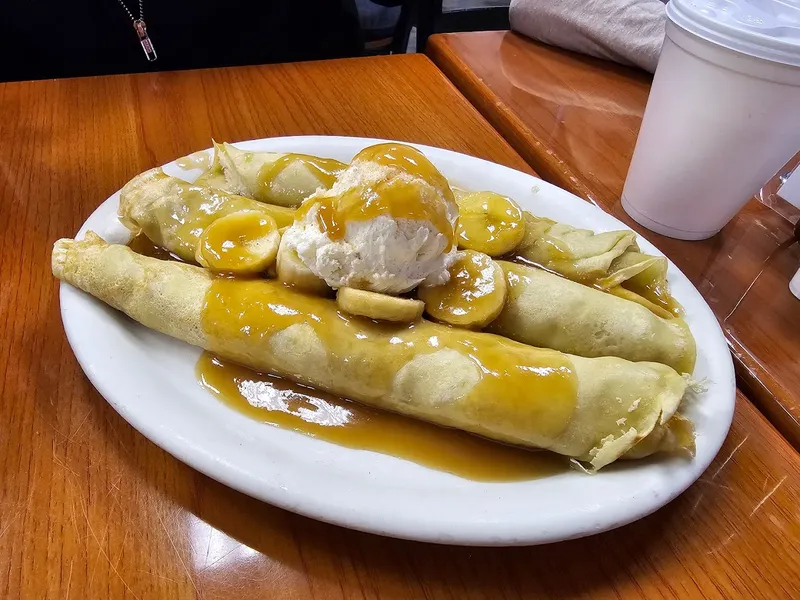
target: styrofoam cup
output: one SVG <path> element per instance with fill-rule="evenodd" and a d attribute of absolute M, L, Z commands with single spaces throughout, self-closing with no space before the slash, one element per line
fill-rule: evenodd
<path fill-rule="evenodd" d="M 697 240 L 713 236 L 740 210 L 750 197 L 800 149 L 800 63 L 792 65 L 793 59 L 781 62 L 757 56 L 758 52 L 735 50 L 676 23 L 669 10 L 666 37 L 622 195 L 622 207 L 637 222 L 655 232 L 678 239 Z"/>

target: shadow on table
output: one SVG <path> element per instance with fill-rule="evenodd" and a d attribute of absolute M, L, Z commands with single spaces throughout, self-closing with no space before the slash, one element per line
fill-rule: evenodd
<path fill-rule="evenodd" d="M 432 590 L 448 590 L 458 598 L 457 589 L 491 599 L 502 589 L 518 589 L 521 595 L 550 593 L 562 597 L 590 595 L 597 588 L 607 587 L 610 581 L 629 576 L 617 572 L 628 568 L 626 557 L 648 554 L 648 549 L 679 516 L 680 508 L 669 505 L 648 518 L 617 531 L 588 538 L 535 547 L 493 548 L 449 546 L 399 540 L 345 529 L 289 513 L 248 497 L 207 478 L 203 485 L 203 494 L 198 506 L 187 507 L 206 523 L 267 556 L 316 577 L 338 577 L 337 571 L 329 571 L 318 565 L 346 557 L 374 578 L 417 580 Z M 608 560 L 616 555 L 620 560 Z"/>
<path fill-rule="evenodd" d="M 683 522 L 685 512 L 692 508 L 684 501 L 676 501 L 647 518 L 616 531 L 582 539 L 535 547 L 501 548 L 481 548 L 438 545 L 393 539 L 350 530 L 293 514 L 240 493 L 201 474 L 166 455 L 165 460 L 175 463 L 171 469 L 192 480 L 191 491 L 174 487 L 171 499 L 197 518 L 182 535 L 196 536 L 193 544 L 208 555 L 212 537 L 230 538 L 218 549 L 212 548 L 206 561 L 193 561 L 199 584 L 214 569 L 214 578 L 240 576 L 243 568 L 251 572 L 255 551 L 263 555 L 259 572 L 274 571 L 278 562 L 284 570 L 303 573 L 317 586 L 339 589 L 350 570 L 369 582 L 388 586 L 379 597 L 407 597 L 402 592 L 390 592 L 388 588 L 422 586 L 436 596 L 447 593 L 492 598 L 502 589 L 518 589 L 520 594 L 551 594 L 560 598 L 591 595 L 593 590 L 608 587 L 611 581 L 629 579 L 630 561 L 637 556 L 646 557 L 667 531 Z M 137 463 L 131 466 L 140 472 L 145 485 L 164 490 L 158 474 Z M 153 452 L 164 453 L 153 445 Z"/>

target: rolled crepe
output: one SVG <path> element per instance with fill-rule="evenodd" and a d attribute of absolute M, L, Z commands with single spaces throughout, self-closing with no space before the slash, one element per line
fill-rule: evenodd
<path fill-rule="evenodd" d="M 294 210 L 270 205 L 222 191 L 191 184 L 177 178 L 166 175 L 160 168 L 155 168 L 137 176 L 124 186 L 120 194 L 119 219 L 135 235 L 142 232 L 155 244 L 167 249 L 186 261 L 194 262 L 198 241 L 204 230 L 215 220 L 232 213 L 242 211 L 255 211 L 273 217 L 280 228 L 292 223 L 294 219 Z"/>
<path fill-rule="evenodd" d="M 237 362 L 364 403 L 513 444 L 547 449 L 587 462 L 593 470 L 615 461 L 653 434 L 664 440 L 664 432 L 679 406 L 687 387 L 684 379 L 668 366 L 655 363 L 634 363 L 613 357 L 589 359 L 535 348 L 494 335 L 461 330 L 423 321 L 408 325 L 384 325 L 366 319 L 345 317 L 331 300 L 299 294 L 275 281 L 217 278 L 202 268 L 140 256 L 124 246 L 107 244 L 90 232 L 84 241 L 58 240 L 52 254 L 53 275 L 82 289 L 151 328 Z M 648 454 L 661 450 L 661 442 L 640 446 Z"/>
<path fill-rule="evenodd" d="M 670 294 L 667 282 L 667 260 L 663 257 L 655 257 L 640 252 L 636 240 L 636 234 L 631 231 L 616 231 L 596 233 L 590 230 L 579 229 L 525 212 L 526 222 L 525 237 L 514 253 L 522 261 L 546 269 L 583 284 L 597 287 L 638 303 L 661 315 L 681 316 L 683 310 Z M 628 291 L 619 291 L 620 287 Z"/>
<path fill-rule="evenodd" d="M 612 262 L 635 244 L 636 233 L 629 231 L 615 231 L 596 234 L 592 231 L 579 229 L 545 218 L 537 217 L 530 213 L 525 212 L 525 237 L 515 252 L 520 258 L 579 282 L 592 283 L 608 275 Z"/>
<path fill-rule="evenodd" d="M 225 191 L 228 186 L 224 171 L 217 161 L 216 161 L 198 177 L 193 183 L 198 186 L 207 187 Z"/>
<path fill-rule="evenodd" d="M 633 361 L 650 361 L 665 364 L 682 373 L 693 373 L 696 356 L 695 342 L 686 322 L 679 318 L 664 319 L 642 306 L 536 268 L 503 261 L 498 261 L 506 276 L 509 291 L 508 298 L 501 314 L 488 326 L 487 330 L 533 346 L 549 348 L 586 357 L 615 356 Z"/>
<path fill-rule="evenodd" d="M 215 158 L 213 168 L 218 167 L 222 169 L 226 182 L 225 190 L 267 203 L 296 208 L 306 198 L 320 188 L 330 189 L 341 171 L 345 169 L 347 165 L 336 160 L 294 153 L 251 152 L 238 149 L 227 143 L 219 144 L 215 143 Z"/>
<path fill-rule="evenodd" d="M 598 287 L 608 290 L 623 289 L 631 293 L 620 296 L 629 298 L 656 312 L 664 311 L 670 316 L 682 316 L 684 312 L 682 306 L 672 297 L 667 280 L 668 263 L 666 258 L 653 256 L 629 249 L 612 262 L 607 276 L 597 281 Z"/>

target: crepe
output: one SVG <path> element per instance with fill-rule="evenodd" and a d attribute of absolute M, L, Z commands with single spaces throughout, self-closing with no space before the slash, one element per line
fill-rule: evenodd
<path fill-rule="evenodd" d="M 58 240 L 52 254 L 53 275 L 95 296 L 148 327 L 210 351 L 226 359 L 368 404 L 512 444 L 547 449 L 588 463 L 591 469 L 599 469 L 631 451 L 638 456 L 659 451 L 687 388 L 686 381 L 671 368 L 657 363 L 633 363 L 616 357 L 586 358 L 531 347 L 493 334 L 465 331 L 421 320 L 409 325 L 390 325 L 340 314 L 332 300 L 297 293 L 275 281 L 215 278 L 209 271 L 189 265 L 163 261 L 138 255 L 125 246 L 107 244 L 90 231 L 84 241 Z M 694 440 L 685 442 L 684 447 L 691 452 Z M 649 444 L 651 434 L 659 439 Z"/>
<path fill-rule="evenodd" d="M 655 312 L 664 311 L 668 316 L 683 316 L 683 307 L 671 296 L 667 279 L 668 262 L 666 258 L 648 255 L 633 249 L 629 249 L 612 262 L 608 271 L 608 275 L 597 281 L 598 287 L 611 291 L 623 289 L 627 292 L 611 292 L 639 303 Z"/>
<path fill-rule="evenodd" d="M 505 273 L 509 291 L 506 303 L 500 315 L 489 325 L 488 330 L 533 346 L 549 348 L 586 357 L 615 356 L 634 361 L 650 361 L 665 364 L 682 373 L 692 373 L 696 357 L 695 342 L 687 324 L 680 318 L 663 319 L 644 307 L 536 268 L 503 261 L 497 261 Z"/>
<path fill-rule="evenodd" d="M 635 244 L 636 233 L 629 231 L 615 231 L 596 234 L 592 231 L 579 229 L 525 212 L 525 237 L 514 253 L 520 257 L 575 281 L 586 282 L 593 282 L 607 275 L 612 262 Z"/>
<path fill-rule="evenodd" d="M 283 207 L 268 205 L 251 199 L 189 183 L 177 178 L 166 175 L 159 167 L 137 176 L 124 186 L 120 194 L 119 219 L 135 235 L 142 232 L 155 244 L 167 249 L 186 261 L 194 262 L 199 239 L 205 229 L 217 219 L 236 212 L 247 211 L 262 213 L 274 218 L 278 227 L 290 225 L 294 219 L 294 210 Z"/>
<path fill-rule="evenodd" d="M 636 233 L 624 230 L 598 233 L 589 230 L 579 229 L 525 212 L 525 237 L 514 253 L 516 258 L 528 264 L 540 267 L 586 285 L 594 286 L 643 305 L 661 316 L 679 316 L 683 313 L 680 306 L 670 295 L 666 277 L 668 264 L 666 259 L 641 253 L 636 243 Z"/>
<path fill-rule="evenodd" d="M 204 181 L 210 181 L 215 186 L 225 185 L 222 189 L 263 202 L 282 206 L 295 207 L 318 189 L 330 189 L 341 171 L 345 169 L 347 165 L 336 160 L 294 153 L 252 152 L 241 150 L 227 143 L 220 144 L 214 143 L 215 155 L 214 162 L 208 172 L 201 175 Z M 221 169 L 226 183 L 222 184 L 218 175 Z"/>
<path fill-rule="evenodd" d="M 214 188 L 219 190 L 226 191 L 227 185 L 227 181 L 225 177 L 225 173 L 218 161 L 215 160 L 210 167 L 201 173 L 201 174 L 193 183 L 198 186 Z"/>

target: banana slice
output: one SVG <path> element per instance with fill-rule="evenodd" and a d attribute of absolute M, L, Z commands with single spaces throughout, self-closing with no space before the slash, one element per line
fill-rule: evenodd
<path fill-rule="evenodd" d="M 403 298 L 354 288 L 344 287 L 339 289 L 336 298 L 338 306 L 345 312 L 378 320 L 397 322 L 413 322 L 420 318 L 425 306 L 420 300 Z"/>
<path fill-rule="evenodd" d="M 523 239 L 525 231 L 525 222 L 521 208 L 512 199 L 493 192 L 474 192 L 465 195 L 457 200 L 459 208 L 459 219 L 457 229 L 458 244 L 460 248 L 473 250 L 497 257 L 508 253 L 515 249 Z"/>
<path fill-rule="evenodd" d="M 239 274 L 252 274 L 262 272 L 275 262 L 280 240 L 276 222 L 271 216 L 255 211 L 238 211 L 224 216 L 212 222 L 200 236 L 195 255 L 197 262 L 201 265 L 217 272 L 225 272 Z"/>
<path fill-rule="evenodd" d="M 473 329 L 478 329 L 486 326 L 499 315 L 504 306 L 507 295 L 507 286 L 504 274 L 500 266 L 485 254 L 469 250 L 462 251 L 449 270 L 450 280 L 442 286 L 422 287 L 418 288 L 418 296 L 425 304 L 425 311 L 436 320 L 456 326 Z"/>
<path fill-rule="evenodd" d="M 302 261 L 295 250 L 289 247 L 285 244 L 281 243 L 278 251 L 276 269 L 277 279 L 302 291 L 322 295 L 327 295 L 330 289 L 324 280 L 315 275 Z"/>

